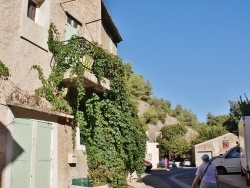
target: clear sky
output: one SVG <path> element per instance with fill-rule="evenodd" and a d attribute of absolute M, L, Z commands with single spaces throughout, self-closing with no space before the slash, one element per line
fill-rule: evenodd
<path fill-rule="evenodd" d="M 171 102 L 173 109 L 177 104 L 181 104 L 185 108 L 191 110 L 197 117 L 199 122 L 206 122 L 206 117 L 209 112 L 216 116 L 221 115 L 228 114 L 230 109 L 229 100 L 238 101 L 240 96 L 244 97 L 244 92 L 250 98 L 250 0 L 136 0 L 104 0 L 109 12 L 123 39 L 118 45 L 118 56 L 125 62 L 131 62 L 135 74 L 140 74 L 151 83 L 153 90 L 153 96 L 167 100 Z"/>

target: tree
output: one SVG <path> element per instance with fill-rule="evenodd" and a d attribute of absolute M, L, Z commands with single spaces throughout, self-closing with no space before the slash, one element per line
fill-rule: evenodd
<path fill-rule="evenodd" d="M 224 122 L 223 126 L 226 127 L 227 130 L 232 133 L 236 133 L 237 135 L 238 131 L 238 124 L 240 119 L 242 115 L 242 112 L 241 112 L 239 103 L 235 101 L 229 101 L 230 107 L 230 109 L 229 118 L 227 119 L 228 120 Z"/>
<path fill-rule="evenodd" d="M 250 116 L 250 100 L 249 102 L 247 95 L 246 97 L 246 93 L 245 95 L 244 93 L 245 99 L 244 101 L 240 95 L 240 101 L 238 101 L 238 102 L 242 116 Z"/>
<path fill-rule="evenodd" d="M 149 124 L 156 124 L 158 121 L 159 120 L 157 111 L 155 107 L 153 106 L 151 106 L 151 107 L 147 109 L 143 115 L 143 116 L 145 119 L 145 123 L 147 124 L 151 123 Z"/>
<path fill-rule="evenodd" d="M 230 115 L 223 115 L 215 116 L 210 113 L 207 115 L 207 125 L 212 126 L 223 126 L 226 121 L 228 120 L 229 116 Z"/>
<path fill-rule="evenodd" d="M 198 123 L 197 120 L 197 119 L 196 115 L 193 114 L 191 110 L 188 110 L 182 107 L 182 105 L 178 104 L 174 110 L 173 115 L 173 116 L 177 118 L 180 123 L 188 126 L 193 126 Z"/>
<path fill-rule="evenodd" d="M 215 138 L 224 134 L 228 133 L 228 132 L 222 125 L 210 126 L 209 126 L 205 124 L 200 124 L 199 128 L 197 130 L 199 134 L 199 136 L 194 140 L 192 142 L 193 145 L 204 142 L 205 141 Z"/>
<path fill-rule="evenodd" d="M 229 101 L 230 105 L 230 111 L 228 120 L 224 123 L 224 125 L 227 129 L 229 131 L 233 133 L 238 134 L 238 126 L 239 120 L 240 120 L 242 116 L 249 116 L 250 114 L 250 102 L 247 97 L 244 93 L 245 99 L 244 101 L 240 95 L 240 97 L 239 101 Z"/>
<path fill-rule="evenodd" d="M 124 63 L 124 70 L 125 78 L 128 80 L 134 73 L 134 71 L 133 71 L 131 63 L 127 62 L 128 63 Z"/>
<path fill-rule="evenodd" d="M 184 136 L 187 132 L 185 125 L 179 124 L 175 125 L 164 126 L 161 130 L 162 134 L 162 138 L 157 140 L 159 143 L 160 155 L 162 155 L 162 157 L 167 149 L 169 151 L 169 155 L 172 156 L 178 154 L 183 154 L 187 153 L 190 149 L 190 143 L 189 143 L 185 140 Z"/>
<path fill-rule="evenodd" d="M 138 100 L 148 101 L 149 99 L 152 94 L 152 87 L 149 81 L 146 81 L 144 80 L 142 75 L 133 74 L 129 77 L 128 82 L 128 89 L 133 97 Z"/>
<path fill-rule="evenodd" d="M 149 102 L 150 106 L 143 115 L 146 121 L 144 122 L 147 123 L 156 124 L 158 121 L 162 121 L 160 122 L 165 123 L 166 115 L 167 114 L 171 113 L 171 104 L 170 102 L 163 99 L 158 99 L 154 97 L 152 98 L 150 98 L 148 102 Z"/>

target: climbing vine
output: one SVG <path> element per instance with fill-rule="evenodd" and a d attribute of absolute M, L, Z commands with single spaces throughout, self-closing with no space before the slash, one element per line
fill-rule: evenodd
<path fill-rule="evenodd" d="M 76 36 L 65 42 L 59 41 L 59 33 L 52 23 L 49 30 L 48 44 L 50 52 L 52 52 L 55 62 L 53 69 L 48 79 L 45 79 L 39 66 L 32 66 L 39 72 L 39 77 L 42 81 L 43 86 L 36 91 L 36 97 L 45 97 L 52 105 L 52 109 L 58 111 L 74 115 L 75 118 L 73 127 L 74 131 L 76 126 L 80 126 L 81 143 L 85 144 L 88 156 L 88 160 L 89 178 L 94 179 L 94 185 L 100 185 L 108 183 L 110 187 L 125 187 L 127 174 L 136 170 L 139 175 L 144 169 L 143 161 L 145 154 L 146 135 L 144 130 L 138 119 L 137 111 L 126 88 L 126 81 L 124 73 L 124 65 L 119 57 L 109 53 L 95 43 L 91 43 L 84 39 Z M 91 70 L 101 82 L 105 76 L 110 82 L 111 91 L 98 91 L 93 88 L 84 88 L 84 73 L 86 67 L 80 58 L 87 55 L 94 60 Z M 63 81 L 65 72 L 70 70 L 71 75 L 76 74 L 77 76 L 76 88 L 67 91 Z"/>
<path fill-rule="evenodd" d="M 8 67 L 5 66 L 1 60 L 0 61 L 0 78 L 3 77 L 8 77 L 9 75 L 9 71 Z"/>

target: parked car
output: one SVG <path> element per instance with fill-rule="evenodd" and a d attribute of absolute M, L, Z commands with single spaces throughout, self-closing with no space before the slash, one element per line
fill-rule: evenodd
<path fill-rule="evenodd" d="M 234 173 L 241 172 L 241 158 L 239 148 L 239 146 L 235 146 L 225 153 L 225 154 L 218 157 L 213 160 L 212 163 L 216 168 L 219 175 L 221 175 L 229 173 Z"/>
<path fill-rule="evenodd" d="M 158 164 L 157 163 L 157 168 L 165 168 L 165 165 L 164 158 L 160 158 Z"/>
<path fill-rule="evenodd" d="M 145 170 L 146 171 L 150 171 L 152 168 L 152 163 L 146 160 L 144 160 Z"/>
<path fill-rule="evenodd" d="M 190 167 L 192 163 L 191 164 L 191 160 L 186 158 L 185 160 L 184 158 L 183 165 L 185 167 Z"/>
<path fill-rule="evenodd" d="M 165 165 L 164 158 L 160 158 L 158 164 L 157 163 L 157 168 L 165 168 Z M 169 168 L 174 167 L 176 167 L 176 165 L 174 161 L 169 161 Z"/>
<path fill-rule="evenodd" d="M 176 167 L 176 165 L 174 161 L 169 161 L 169 167 Z"/>

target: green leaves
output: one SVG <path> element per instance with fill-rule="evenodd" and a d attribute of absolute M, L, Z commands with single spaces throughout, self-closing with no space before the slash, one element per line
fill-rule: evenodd
<path fill-rule="evenodd" d="M 210 126 L 205 124 L 201 124 L 198 128 L 197 130 L 199 134 L 199 135 L 194 141 L 193 139 L 193 144 L 197 144 L 211 139 L 215 138 L 224 134 L 228 133 L 228 131 L 221 125 Z"/>
<path fill-rule="evenodd" d="M 240 105 L 240 110 L 243 116 L 250 116 L 250 102 L 247 97 L 245 93 L 244 96 L 245 94 L 245 100 L 242 100 L 242 98 L 240 95 L 240 101 L 238 101 L 239 107 Z"/>
<path fill-rule="evenodd" d="M 128 87 L 132 95 L 135 99 L 140 100 L 147 101 L 152 93 L 152 87 L 149 81 L 144 81 L 143 76 L 141 75 L 132 74 L 129 78 L 128 81 Z"/>
<path fill-rule="evenodd" d="M 99 165 L 99 163 L 90 163 L 91 167 L 90 176 L 95 179 L 98 177 L 100 181 L 105 181 L 110 183 L 114 187 L 124 187 L 126 182 L 126 177 L 129 171 L 133 171 L 137 168 L 140 173 L 143 166 L 140 161 L 144 158 L 146 138 L 143 129 L 137 126 L 136 122 L 139 120 L 130 116 L 131 112 L 135 110 L 129 103 L 128 99 L 124 98 L 123 103 L 124 111 L 113 99 L 112 94 L 108 94 L 106 99 L 100 99 L 95 93 L 86 101 L 85 120 L 88 121 L 82 132 L 82 139 L 86 145 L 88 156 L 96 158 L 101 155 L 104 157 L 103 165 Z M 92 148 L 96 148 L 97 153 L 92 152 Z M 118 95 L 116 100 L 121 100 Z M 85 134 L 87 133 L 91 133 L 93 134 Z M 107 160 L 109 164 L 106 164 Z"/>
<path fill-rule="evenodd" d="M 8 77 L 9 75 L 9 71 L 8 67 L 5 66 L 1 60 L 0 61 L 0 78 L 3 77 Z"/>
<path fill-rule="evenodd" d="M 38 90 L 40 95 L 45 95 L 47 99 L 51 102 L 55 110 L 67 110 L 75 116 L 74 127 L 80 125 L 81 143 L 85 144 L 87 149 L 88 159 L 89 177 L 94 179 L 95 185 L 100 185 L 104 183 L 109 183 L 111 187 L 125 187 L 127 174 L 135 170 L 141 174 L 144 167 L 142 161 L 145 157 L 146 141 L 146 135 L 143 128 L 139 122 L 136 109 L 132 102 L 127 87 L 125 71 L 125 67 L 119 57 L 109 53 L 96 43 L 90 43 L 85 39 L 74 36 L 68 42 L 59 42 L 59 34 L 55 26 L 52 24 L 49 30 L 49 37 L 48 42 L 49 50 L 53 53 L 56 63 L 48 79 L 43 81 L 43 87 Z M 93 60 L 92 71 L 100 81 L 104 77 L 110 80 L 111 84 L 111 90 L 107 93 L 100 93 L 91 88 L 87 89 L 83 87 L 85 66 L 80 60 L 86 55 Z M 64 87 L 62 83 L 63 75 L 69 67 L 77 76 L 77 89 L 70 88 L 66 96 L 64 93 Z M 147 88 L 147 96 L 151 90 L 151 86 L 148 83 L 143 87 Z M 45 79 L 39 72 L 40 78 Z"/>
<path fill-rule="evenodd" d="M 162 139 L 160 139 L 158 140 L 160 145 L 160 151 L 161 155 L 164 155 L 166 151 L 166 148 L 170 153 L 170 155 L 183 154 L 187 153 L 190 149 L 191 146 L 190 143 L 188 143 L 184 137 L 184 136 L 187 132 L 187 127 L 186 129 L 185 125 L 179 124 L 175 125 L 164 126 L 161 130 L 162 134 Z"/>

